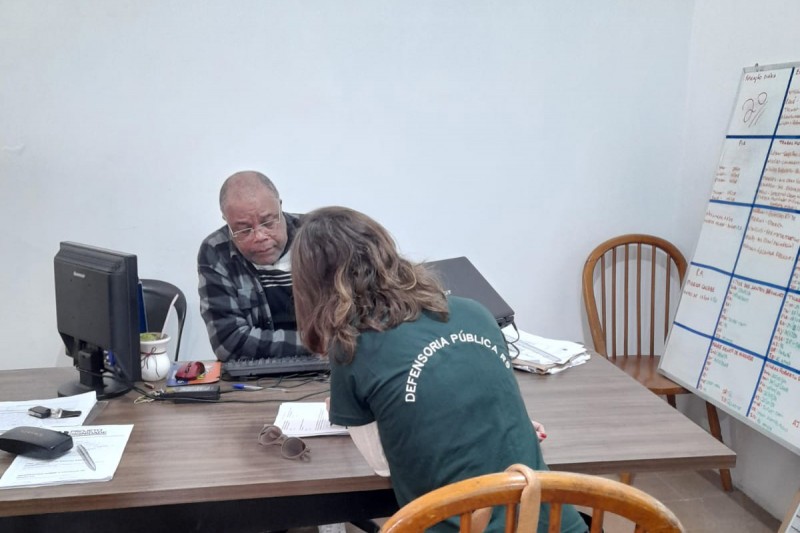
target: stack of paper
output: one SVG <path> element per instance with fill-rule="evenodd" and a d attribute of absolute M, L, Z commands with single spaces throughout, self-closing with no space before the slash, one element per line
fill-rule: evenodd
<path fill-rule="evenodd" d="M 65 454 L 55 459 L 45 460 L 18 455 L 0 478 L 0 488 L 32 487 L 72 483 L 79 483 L 112 480 L 134 425 L 116 425 L 82 426 L 97 403 L 96 393 L 92 391 L 80 395 L 33 400 L 0 402 L 0 433 L 18 426 L 35 426 L 66 432 L 72 437 L 74 446 Z M 36 418 L 28 414 L 28 409 L 37 405 L 80 412 L 80 416 L 65 418 Z M 80 444 L 91 459 L 91 464 L 77 452 Z"/>
<path fill-rule="evenodd" d="M 511 362 L 515 368 L 529 372 L 541 374 L 553 374 L 584 363 L 589 360 L 590 356 L 584 346 L 578 343 L 567 341 L 549 339 L 518 330 L 519 337 L 517 341 L 512 341 L 517 332 L 508 332 L 506 327 L 504 332 L 508 341 L 519 350 L 519 355 Z"/>
<path fill-rule="evenodd" d="M 33 458 L 20 455 L 16 457 L 0 479 L 0 489 L 8 488 L 31 487 L 77 483 L 107 481 L 112 479 L 119 464 L 134 425 L 101 425 L 73 427 L 63 429 L 73 438 L 74 446 L 64 455 L 51 460 Z M 92 461 L 91 467 L 78 451 L 79 444 L 83 446 Z"/>

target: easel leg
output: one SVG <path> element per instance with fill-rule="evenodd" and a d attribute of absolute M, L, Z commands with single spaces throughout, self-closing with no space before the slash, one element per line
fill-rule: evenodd
<path fill-rule="evenodd" d="M 717 411 L 715 406 L 708 402 L 706 402 L 706 406 L 710 432 L 715 438 L 721 442 L 723 442 L 719 420 Z M 720 469 L 720 474 L 722 486 L 725 492 L 729 492 L 733 490 L 731 474 L 729 469 Z"/>

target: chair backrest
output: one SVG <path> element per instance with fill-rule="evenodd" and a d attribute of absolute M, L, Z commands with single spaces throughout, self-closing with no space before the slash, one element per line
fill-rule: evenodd
<path fill-rule="evenodd" d="M 141 279 L 144 301 L 144 305 L 148 323 L 148 329 L 156 332 L 161 331 L 165 325 L 170 306 L 174 302 L 174 306 L 178 320 L 178 332 L 174 360 L 178 360 L 181 338 L 186 316 L 187 305 L 185 295 L 177 286 L 161 280 L 149 279 Z"/>
<path fill-rule="evenodd" d="M 592 508 L 592 522 L 591 533 L 600 533 L 606 514 L 614 514 L 633 522 L 632 530 L 639 532 L 677 533 L 685 531 L 674 513 L 653 497 L 634 487 L 606 478 L 566 472 L 547 472 L 533 471 L 523 465 L 514 465 L 502 473 L 489 474 L 464 480 L 437 489 L 417 498 L 397 511 L 382 527 L 381 533 L 422 533 L 425 529 L 451 517 L 459 517 L 461 532 L 481 533 L 481 528 L 472 517 L 475 511 L 492 506 L 504 506 L 506 510 L 506 533 L 518 531 L 514 518 L 524 490 L 529 486 L 529 478 L 538 481 L 541 503 L 550 503 L 550 531 L 560 531 L 561 506 L 569 504 Z M 520 505 L 520 514 L 526 510 Z M 534 531 L 535 527 L 524 531 Z"/>
<path fill-rule="evenodd" d="M 631 355 L 660 355 L 676 309 L 687 267 L 687 261 L 676 246 L 661 238 L 643 234 L 628 234 L 609 239 L 598 246 L 589 254 L 584 266 L 582 280 L 583 298 L 595 350 L 604 356 Z"/>

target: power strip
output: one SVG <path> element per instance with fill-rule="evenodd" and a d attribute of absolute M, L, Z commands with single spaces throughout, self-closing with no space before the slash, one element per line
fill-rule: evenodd
<path fill-rule="evenodd" d="M 159 399 L 164 399 L 173 400 L 177 403 L 184 401 L 200 400 L 205 401 L 220 400 L 220 390 L 219 385 L 190 385 L 174 387 L 167 387 L 158 393 Z"/>

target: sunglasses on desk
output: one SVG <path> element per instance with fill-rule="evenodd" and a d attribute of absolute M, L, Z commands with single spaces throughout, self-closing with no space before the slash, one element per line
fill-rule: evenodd
<path fill-rule="evenodd" d="M 290 459 L 310 460 L 311 450 L 303 440 L 297 437 L 287 437 L 279 426 L 273 425 L 265 424 L 260 433 L 258 439 L 259 444 L 263 446 L 274 445 L 280 445 L 281 455 L 283 458 Z"/>

